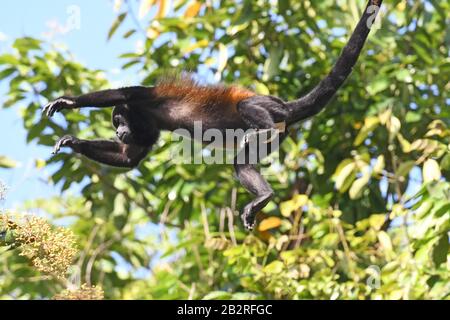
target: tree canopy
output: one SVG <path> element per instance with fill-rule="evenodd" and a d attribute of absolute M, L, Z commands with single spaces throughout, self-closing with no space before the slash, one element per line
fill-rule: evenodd
<path fill-rule="evenodd" d="M 47 101 L 62 95 L 74 95 L 111 87 L 102 70 L 91 70 L 73 59 L 71 53 L 43 40 L 27 37 L 16 39 L 10 52 L 0 55 L 0 80 L 8 83 L 8 96 L 3 108 L 20 108 L 24 126 L 28 131 L 27 140 L 49 147 L 49 158 L 36 160 L 36 166 L 54 168 L 49 182 L 63 192 L 59 197 L 32 200 L 23 204 L 23 211 L 39 210 L 55 225 L 63 223 L 76 237 L 77 255 L 63 278 L 36 267 L 14 238 L 1 233 L 0 239 L 6 248 L 0 252 L 0 298 L 52 298 L 65 289 L 96 286 L 105 292 L 89 292 L 89 296 L 121 299 L 448 299 L 450 295 L 449 269 L 450 191 L 450 72 L 449 1 L 388 1 L 377 29 L 373 31 L 351 76 L 326 109 L 317 116 L 294 127 L 279 151 L 279 165 L 264 168 L 276 197 L 259 215 L 257 231 L 248 234 L 234 213 L 251 198 L 234 178 L 232 166 L 180 164 L 168 161 L 174 143 L 166 133 L 156 148 L 138 168 L 130 172 L 111 168 L 65 153 L 50 158 L 50 149 L 59 137 L 70 134 L 89 139 L 112 137 L 111 110 L 69 111 L 62 122 L 41 117 L 40 110 Z M 117 1 L 118 13 L 107 37 L 135 38 L 144 44 L 142 50 L 124 49 L 122 70 L 135 70 L 142 85 L 151 85 L 170 70 L 186 70 L 198 73 L 205 82 L 237 83 L 261 94 L 272 94 L 287 100 L 295 99 L 307 92 L 327 74 L 346 42 L 365 5 L 364 1 L 351 0 L 333 1 L 253 1 L 141 0 L 137 6 L 131 1 Z M 0 157 L 0 167 L 12 167 L 14 163 L 6 157 Z M 128 31 L 123 24 L 128 18 L 136 26 Z M 67 192 L 82 185 L 81 193 Z"/>

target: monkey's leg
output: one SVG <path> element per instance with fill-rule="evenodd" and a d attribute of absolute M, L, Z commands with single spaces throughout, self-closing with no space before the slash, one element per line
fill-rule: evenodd
<path fill-rule="evenodd" d="M 148 152 L 148 148 L 134 145 L 128 145 L 118 142 L 110 140 L 83 140 L 70 136 L 64 136 L 56 143 L 53 154 L 58 153 L 61 147 L 68 147 L 72 148 L 74 152 L 79 153 L 95 161 L 111 166 L 125 168 L 132 168 L 137 166 L 141 160 L 145 157 Z"/>
<path fill-rule="evenodd" d="M 243 100 L 238 104 L 237 109 L 242 119 L 250 129 L 256 130 L 246 135 L 245 142 L 248 142 L 251 137 L 265 133 L 270 133 L 270 138 L 266 139 L 266 143 L 273 141 L 277 134 L 285 131 L 285 122 L 289 114 L 289 112 L 283 101 L 278 98 L 270 96 L 256 96 Z"/>
<path fill-rule="evenodd" d="M 131 87 L 107 90 L 90 93 L 76 97 L 63 96 L 55 100 L 50 102 L 44 107 L 43 112 L 47 114 L 49 117 L 53 116 L 55 112 L 58 112 L 64 109 L 73 109 L 87 107 L 97 107 L 101 108 L 110 107 L 121 104 L 126 104 L 140 101 L 144 101 L 153 97 L 153 89 L 148 87 L 134 86 L 136 87 Z"/>
<path fill-rule="evenodd" d="M 243 120 L 249 128 L 258 130 L 259 129 L 268 129 L 275 128 L 275 123 L 269 111 L 264 106 L 259 103 L 255 102 L 253 98 L 249 98 L 240 102 L 237 107 L 238 112 Z"/>
<path fill-rule="evenodd" d="M 250 192 L 256 196 L 254 200 L 245 206 L 241 216 L 244 225 L 247 230 L 253 230 L 255 223 L 256 213 L 263 209 L 271 199 L 273 196 L 273 191 L 268 183 L 253 165 L 243 164 L 235 164 L 235 170 L 238 178 L 242 185 Z"/>
<path fill-rule="evenodd" d="M 246 99 L 238 103 L 237 108 L 244 122 L 252 129 L 277 129 L 275 123 L 282 123 L 287 119 L 289 112 L 284 102 L 278 98 L 270 96 L 255 96 Z"/>

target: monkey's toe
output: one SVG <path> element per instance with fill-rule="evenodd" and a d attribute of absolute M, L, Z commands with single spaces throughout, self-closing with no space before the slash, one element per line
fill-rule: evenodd
<path fill-rule="evenodd" d="M 252 211 L 252 206 L 250 205 L 245 208 L 243 213 L 241 216 L 242 221 L 244 226 L 246 230 L 251 231 L 254 229 L 256 220 L 255 218 L 255 214 Z"/>

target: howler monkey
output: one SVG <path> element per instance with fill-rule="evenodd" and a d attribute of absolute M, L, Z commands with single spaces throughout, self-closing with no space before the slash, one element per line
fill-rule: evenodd
<path fill-rule="evenodd" d="M 65 136 L 56 143 L 54 153 L 58 152 L 61 147 L 70 147 L 76 152 L 101 163 L 117 167 L 134 168 L 144 158 L 158 139 L 160 130 L 192 129 L 195 121 L 201 121 L 203 130 L 249 129 L 262 130 L 275 129 L 277 123 L 283 123 L 288 126 L 314 115 L 322 110 L 350 74 L 355 64 L 370 31 L 371 26 L 379 10 L 382 0 L 370 0 L 363 15 L 348 42 L 330 73 L 309 93 L 295 101 L 287 102 L 272 96 L 262 96 L 236 86 L 201 86 L 190 80 L 182 78 L 174 82 L 166 81 L 153 87 L 144 87 L 138 86 L 90 93 L 76 97 L 60 97 L 45 106 L 44 111 L 50 117 L 60 110 L 88 107 L 115 107 L 113 113 L 113 122 L 118 140 L 100 140 L 88 141 L 69 136 Z M 256 213 L 266 206 L 274 194 L 272 189 L 253 164 L 235 162 L 235 169 L 238 179 L 247 190 L 255 195 L 255 199 L 244 207 L 242 217 L 245 227 L 250 230 L 254 227 Z M 285 132 L 279 135 L 284 138 Z"/>

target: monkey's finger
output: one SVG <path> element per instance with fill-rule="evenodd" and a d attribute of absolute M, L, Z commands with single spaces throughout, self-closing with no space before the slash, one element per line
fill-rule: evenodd
<path fill-rule="evenodd" d="M 52 117 L 54 115 L 57 102 L 58 101 L 54 101 L 49 103 L 45 106 L 45 107 L 43 111 L 48 117 Z"/>
<path fill-rule="evenodd" d="M 54 114 L 61 109 L 60 103 L 58 101 L 54 101 L 56 102 L 52 103 L 48 110 L 47 115 L 47 116 L 52 117 L 53 117 Z"/>
<path fill-rule="evenodd" d="M 60 151 L 61 147 L 65 146 L 65 145 L 67 141 L 67 139 L 65 138 L 61 138 L 55 145 L 52 154 L 56 154 Z"/>
<path fill-rule="evenodd" d="M 62 145 L 62 140 L 59 141 L 55 144 L 54 149 L 52 153 L 52 154 L 56 155 L 60 150 Z"/>
<path fill-rule="evenodd" d="M 44 107 L 43 112 L 44 114 L 45 112 L 48 117 L 53 117 L 54 114 L 59 111 L 63 108 L 62 104 L 60 100 L 56 100 L 49 103 Z"/>
<path fill-rule="evenodd" d="M 53 151 L 52 152 L 53 155 L 56 155 L 60 150 L 60 143 L 58 142 L 54 147 Z"/>
<path fill-rule="evenodd" d="M 53 103 L 54 102 L 48 102 L 50 103 L 46 104 L 42 110 L 42 114 L 47 114 L 48 116 L 48 112 Z"/>

